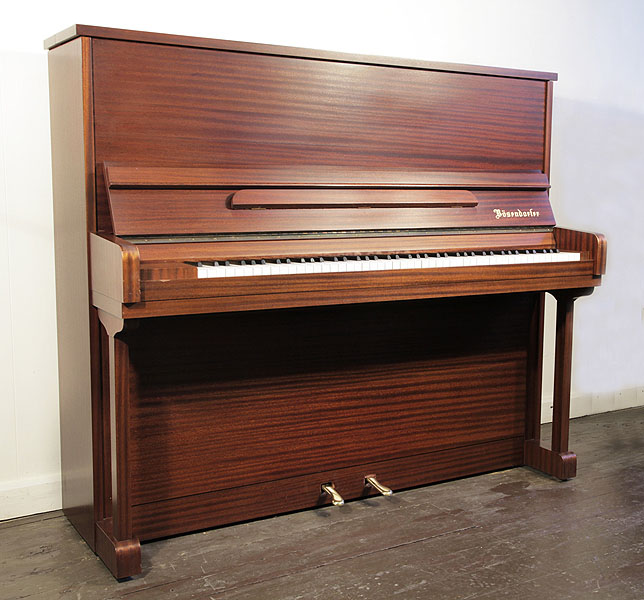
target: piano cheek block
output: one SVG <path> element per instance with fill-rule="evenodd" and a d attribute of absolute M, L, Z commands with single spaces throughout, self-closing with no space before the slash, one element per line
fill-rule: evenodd
<path fill-rule="evenodd" d="M 429 63 L 135 32 L 77 25 L 48 40 L 53 159 L 64 513 L 119 580 L 141 572 L 141 541 L 302 509 L 333 505 L 463 476 L 526 464 L 563 480 L 575 476 L 576 456 L 567 448 L 574 302 L 601 283 L 607 247 L 602 235 L 557 228 L 548 195 L 553 73 Z M 557 309 L 552 448 L 539 443 L 544 293 L 555 296 Z"/>

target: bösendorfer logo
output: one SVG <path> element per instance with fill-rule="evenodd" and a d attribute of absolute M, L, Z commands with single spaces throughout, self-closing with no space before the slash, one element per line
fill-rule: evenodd
<path fill-rule="evenodd" d="M 525 211 L 521 210 L 507 211 L 503 209 L 493 209 L 496 219 L 505 218 L 513 218 L 520 217 L 518 218 L 538 217 L 540 213 L 532 209 Z"/>

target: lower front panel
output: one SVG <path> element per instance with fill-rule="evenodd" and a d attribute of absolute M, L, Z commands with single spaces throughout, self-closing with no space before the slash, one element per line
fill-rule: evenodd
<path fill-rule="evenodd" d="M 321 483 L 332 482 L 345 501 L 378 494 L 373 488 L 365 486 L 365 476 L 374 475 L 393 489 L 398 490 L 431 483 L 521 465 L 523 457 L 523 437 L 502 440 L 387 461 L 359 465 L 337 470 L 317 473 L 281 480 L 273 481 L 150 503 L 133 507 L 133 527 L 138 538 L 144 540 L 273 515 L 329 504 L 329 497 L 321 494 Z"/>
<path fill-rule="evenodd" d="M 517 295 L 390 303 L 143 320 L 128 336 L 131 366 L 129 447 L 130 483 L 134 533 L 143 539 L 319 505 L 321 484 L 332 480 L 347 499 L 364 495 L 364 476 L 373 474 L 395 489 L 521 464 L 523 448 L 529 327 L 534 295 Z"/>

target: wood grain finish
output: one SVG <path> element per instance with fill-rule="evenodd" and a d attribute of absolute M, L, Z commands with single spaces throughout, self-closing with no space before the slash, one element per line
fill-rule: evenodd
<path fill-rule="evenodd" d="M 419 69 L 403 69 L 339 62 L 304 60 L 292 57 L 177 47 L 103 39 L 93 40 L 95 128 L 99 229 L 110 230 L 102 168 L 104 161 L 136 166 L 181 167 L 188 165 L 224 168 L 270 168 L 280 165 L 304 168 L 314 165 L 352 169 L 414 170 L 437 171 L 542 171 L 544 158 L 545 82 L 537 80 L 489 77 Z M 199 105 L 199 117 L 195 118 L 194 106 Z"/>
<path fill-rule="evenodd" d="M 346 500 L 364 498 L 374 494 L 373 489 L 364 487 L 365 474 L 376 473 L 379 479 L 392 487 L 395 491 L 445 480 L 517 466 L 523 463 L 521 437 L 444 450 L 387 461 L 383 461 L 296 477 L 285 480 L 262 483 L 134 506 L 132 510 L 134 529 L 142 541 L 169 535 L 216 526 L 298 510 L 303 506 L 317 507 L 328 503 L 328 497 L 320 495 L 320 482 L 333 482 Z"/>
<path fill-rule="evenodd" d="M 525 459 L 527 464 L 561 479 L 568 479 L 576 476 L 576 455 L 568 449 L 572 355 L 573 309 L 575 300 L 579 297 L 592 293 L 592 288 L 572 290 L 570 289 L 553 291 L 553 295 L 557 301 L 555 352 L 553 401 L 552 440 L 551 449 L 540 447 L 538 438 L 531 432 L 534 438 L 526 440 Z"/>
<path fill-rule="evenodd" d="M 230 209 L 287 209 L 296 208 L 300 209 L 365 208 L 392 208 L 396 209 L 413 208 L 443 208 L 476 207 L 478 203 L 473 194 L 466 190 L 364 190 L 274 189 L 268 190 L 244 189 L 233 193 L 230 199 Z"/>
<path fill-rule="evenodd" d="M 320 485 L 332 481 L 348 500 L 369 495 L 363 476 L 373 474 L 397 489 L 525 463 L 560 478 L 573 477 L 576 457 L 567 448 L 573 299 L 599 286 L 605 266 L 605 241 L 599 236 L 556 228 L 548 197 L 552 74 L 370 57 L 79 26 L 52 39 L 52 111 L 56 196 L 66 191 L 77 255 L 61 250 L 75 265 L 70 275 L 84 290 L 62 312 L 75 318 L 88 308 L 87 250 L 91 260 L 91 321 L 74 353 L 89 370 L 89 392 L 61 412 L 64 435 L 79 436 L 64 451 L 65 483 L 82 472 L 84 506 L 75 524 L 117 578 L 140 573 L 140 540 L 325 504 Z M 209 260 L 557 247 L 581 252 L 580 262 L 432 270 L 199 280 L 190 261 Z M 554 442 L 552 450 L 541 447 L 538 434 L 544 291 L 558 299 Z M 124 239 L 118 235 L 153 236 L 151 240 Z"/>
<path fill-rule="evenodd" d="M 50 49 L 74 39 L 79 36 L 117 40 L 132 41 L 183 47 L 205 48 L 205 49 L 302 58 L 326 61 L 378 65 L 382 66 L 443 71 L 495 76 L 546 80 L 557 80 L 557 73 L 449 63 L 424 61 L 410 59 L 342 53 L 329 51 L 223 40 L 119 29 L 76 24 L 44 41 L 44 49 Z"/>
<path fill-rule="evenodd" d="M 430 171 L 422 169 L 410 170 L 402 165 L 397 170 L 376 169 L 370 164 L 349 170 L 343 165 L 334 166 L 306 165 L 306 168 L 283 165 L 244 168 L 131 166 L 106 162 L 103 167 L 106 187 L 112 189 L 231 189 L 248 187 L 261 188 L 280 188 L 287 187 L 323 189 L 351 188 L 432 189 L 523 189 L 544 190 L 550 187 L 548 177 L 540 171 L 513 171 L 507 172 L 485 171 Z"/>
<path fill-rule="evenodd" d="M 527 394 L 525 428 L 525 441 L 534 440 L 538 446 L 540 441 L 541 419 L 543 360 L 543 348 L 545 305 L 545 293 L 538 294 L 531 314 L 530 331 L 531 338 L 528 345 Z"/>
<path fill-rule="evenodd" d="M 141 573 L 141 553 L 140 544 L 138 538 L 132 538 L 121 541 L 115 538 L 113 532 L 113 524 L 111 516 L 96 523 L 96 552 L 117 579 L 124 579 Z"/>
<path fill-rule="evenodd" d="M 406 287 L 417 286 L 419 293 L 424 293 L 433 298 L 433 289 L 440 289 L 440 294 L 451 295 L 448 285 L 468 284 L 472 294 L 481 294 L 483 286 L 489 286 L 487 293 L 506 291 L 503 287 L 504 281 L 519 288 L 522 282 L 542 281 L 540 285 L 548 289 L 550 279 L 584 277 L 587 282 L 592 282 L 592 263 L 587 260 L 573 263 L 526 264 L 477 267 L 445 268 L 322 274 L 284 275 L 257 277 L 221 278 L 196 280 L 150 280 L 142 282 L 142 300 L 149 302 L 163 300 L 187 298 L 205 298 L 276 293 L 288 295 L 303 292 L 336 292 L 340 301 L 343 290 L 371 289 L 376 296 L 380 288 L 398 288 L 402 291 Z M 455 295 L 469 295 L 460 291 Z"/>
<path fill-rule="evenodd" d="M 587 252 L 592 256 L 593 264 L 593 273 L 598 276 L 605 274 L 606 266 L 606 261 L 607 243 L 605 237 L 601 234 L 583 232 L 555 227 L 553 231 L 557 247 L 563 250 L 577 250 Z"/>
<path fill-rule="evenodd" d="M 554 235 L 549 231 L 526 232 L 519 236 L 513 233 L 469 233 L 442 235 L 416 235 L 376 237 L 368 234 L 358 237 L 339 236 L 329 239 L 322 238 L 273 240 L 219 241 L 215 242 L 197 241 L 166 243 L 147 243 L 138 245 L 143 272 L 141 277 L 146 278 L 146 264 L 158 261 L 184 261 L 296 257 L 317 256 L 331 256 L 377 254 L 472 251 L 495 249 L 555 248 Z"/>
<path fill-rule="evenodd" d="M 64 512 L 93 549 L 94 543 L 95 500 L 92 402 L 93 396 L 93 367 L 91 358 L 95 345 L 91 343 L 89 299 L 87 230 L 93 226 L 93 172 L 91 130 L 91 94 L 87 91 L 91 84 L 91 65 L 88 41 L 78 39 L 49 53 L 51 112 L 52 153 L 57 314 L 58 336 L 59 389 L 61 424 L 62 495 Z"/>
<path fill-rule="evenodd" d="M 289 493 L 285 508 L 319 504 L 319 477 L 331 475 L 352 484 L 345 485 L 350 497 L 364 494 L 355 488 L 359 471 L 377 470 L 400 486 L 421 483 L 422 466 L 432 464 L 432 454 L 440 466 L 430 469 L 436 479 L 446 474 L 450 461 L 456 470 L 467 472 L 482 460 L 493 469 L 518 463 L 521 451 L 514 440 L 522 438 L 524 429 L 527 320 L 533 301 L 531 294 L 502 297 L 415 302 L 402 305 L 373 304 L 356 306 L 165 319 L 146 319 L 128 336 L 131 404 L 130 488 L 134 514 L 140 515 L 151 502 L 163 507 L 166 500 L 191 503 L 200 495 L 221 490 L 224 498 L 246 497 L 243 506 L 259 491 L 284 484 Z M 174 530 L 176 517 L 168 513 L 155 526 L 156 533 Z M 252 515 L 270 514 L 274 505 L 269 501 L 252 509 Z M 397 460 L 415 467 L 407 474 L 394 475 Z M 236 503 L 224 509 L 243 519 L 244 509 Z M 148 533 L 133 524 L 133 535 L 147 537 Z M 483 397 L 478 391 L 482 381 L 488 391 Z M 500 448 L 488 456 L 483 447 Z M 217 514 L 204 522 L 217 524 Z M 379 465 L 371 464 L 372 456 L 379 456 Z"/>
<path fill-rule="evenodd" d="M 220 190 L 110 190 L 110 212 L 115 234 L 125 236 L 231 233 L 294 232 L 364 230 L 403 230 L 480 227 L 501 228 L 522 226 L 545 227 L 555 225 L 547 193 L 543 191 L 508 192 L 477 191 L 469 192 L 477 204 L 473 206 L 463 202 L 447 208 L 436 206 L 425 208 L 412 207 L 400 208 L 287 208 L 272 210 L 234 210 L 230 208 L 231 192 Z M 502 218 L 497 211 L 504 211 Z"/>
<path fill-rule="evenodd" d="M 455 281 L 451 278 L 446 282 L 425 282 L 425 286 L 418 286 L 413 282 L 407 286 L 382 287 L 375 290 L 368 287 L 360 288 L 347 288 L 340 294 L 335 290 L 293 292 L 288 294 L 277 292 L 270 292 L 263 294 L 251 294 L 244 296 L 211 296 L 200 298 L 173 299 L 139 303 L 123 307 L 123 316 L 128 319 L 146 317 L 197 314 L 216 312 L 246 311 L 279 308 L 289 308 L 321 305 L 353 304 L 374 301 L 391 302 L 401 300 L 465 296 L 472 295 L 516 293 L 525 291 L 566 289 L 571 286 L 580 286 L 589 285 L 589 277 L 587 273 L 577 276 L 564 275 L 548 278 L 530 278 L 519 280 L 508 279 L 500 282 L 481 280 L 474 282 L 470 280 Z"/>
<path fill-rule="evenodd" d="M 89 237 L 92 260 L 91 284 L 93 293 L 98 293 L 122 303 L 136 302 L 140 300 L 140 265 L 138 249 L 135 245 L 114 236 L 104 235 L 97 235 L 92 233 Z"/>
<path fill-rule="evenodd" d="M 129 341 L 131 362 L 136 371 L 136 396 L 131 399 L 130 426 L 133 446 L 130 455 L 132 504 L 141 503 L 276 480 L 370 462 L 375 455 L 384 460 L 523 435 L 525 404 L 525 343 L 530 296 L 505 297 L 495 301 L 488 298 L 423 303 L 381 304 L 191 317 L 173 320 L 145 319 Z M 482 396 L 476 394 L 480 385 L 488 391 Z M 489 315 L 485 321 L 476 317 L 481 313 Z M 479 355 L 478 364 L 468 357 Z M 189 466 L 200 463 L 198 472 Z"/>
<path fill-rule="evenodd" d="M 543 173 L 545 177 L 550 178 L 551 146 L 552 124 L 552 110 L 554 90 L 554 86 L 552 81 L 548 81 L 546 85 L 546 92 L 545 103 L 546 107 L 544 129 L 544 156 Z"/>

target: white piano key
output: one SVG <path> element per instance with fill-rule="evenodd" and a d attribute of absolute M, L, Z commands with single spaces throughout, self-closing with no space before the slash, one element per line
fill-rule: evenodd
<path fill-rule="evenodd" d="M 489 257 L 487 254 L 483 253 L 484 254 L 477 254 L 475 257 L 475 263 L 474 261 L 475 266 L 485 266 L 489 265 L 490 262 Z"/>
<path fill-rule="evenodd" d="M 447 263 L 446 266 L 449 267 L 460 267 L 464 266 L 464 257 L 461 256 L 458 252 L 457 255 L 449 255 L 447 259 Z"/>
<path fill-rule="evenodd" d="M 474 266 L 476 266 L 477 261 L 477 257 L 470 252 L 471 253 L 465 253 L 465 255 L 463 258 L 463 266 L 469 267 Z"/>
<path fill-rule="evenodd" d="M 394 255 L 391 260 L 392 260 L 392 269 L 395 270 L 400 270 L 402 267 L 402 260 L 398 255 Z"/>
<path fill-rule="evenodd" d="M 222 278 L 226 276 L 226 268 L 222 266 L 216 265 L 218 266 L 213 266 L 209 268 L 208 277 L 211 278 Z"/>
<path fill-rule="evenodd" d="M 320 263 L 322 273 L 326 273 L 337 272 L 333 267 L 334 263 L 330 261 L 325 261 Z"/>
<path fill-rule="evenodd" d="M 571 262 L 580 261 L 581 257 L 580 258 L 580 253 L 565 251 L 563 252 L 559 252 L 558 254 L 560 258 L 559 261 L 562 262 Z"/>
<path fill-rule="evenodd" d="M 322 264 L 319 260 L 315 259 L 314 258 L 311 262 L 311 263 L 313 267 L 313 273 L 322 273 Z"/>
<path fill-rule="evenodd" d="M 207 278 L 209 277 L 210 267 L 205 265 L 199 265 L 201 266 L 197 266 L 197 277 L 198 279 Z"/>

